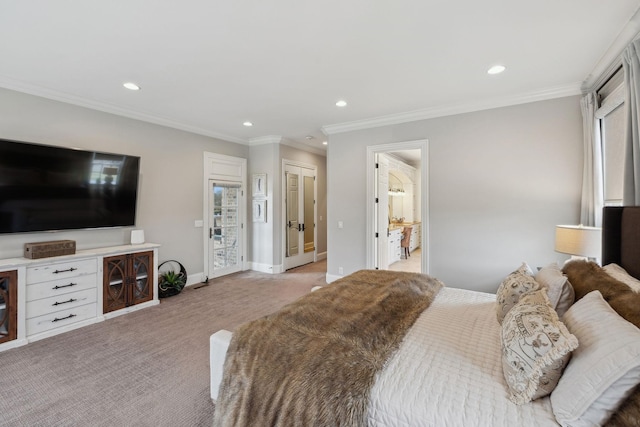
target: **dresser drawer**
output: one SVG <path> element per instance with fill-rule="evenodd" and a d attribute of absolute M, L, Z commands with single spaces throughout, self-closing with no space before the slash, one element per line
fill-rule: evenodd
<path fill-rule="evenodd" d="M 47 314 L 53 313 L 64 310 L 67 310 L 91 303 L 95 303 L 97 298 L 96 289 L 94 288 L 42 299 L 26 303 L 26 317 L 28 318 L 38 317 Z"/>
<path fill-rule="evenodd" d="M 43 265 L 28 267 L 26 273 L 26 281 L 27 285 L 40 282 L 48 281 L 80 276 L 90 274 L 95 274 L 97 271 L 97 259 L 89 259 L 75 260 L 58 263 Z"/>
<path fill-rule="evenodd" d="M 28 319 L 26 322 L 26 331 L 27 335 L 32 335 L 47 331 L 56 328 L 68 325 L 96 317 L 97 304 L 94 303 L 89 304 L 44 315 Z"/>
<path fill-rule="evenodd" d="M 27 302 L 45 298 L 63 295 L 86 289 L 97 289 L 97 274 L 88 274 L 78 277 L 64 278 L 46 282 L 42 282 L 26 286 L 26 300 Z"/>

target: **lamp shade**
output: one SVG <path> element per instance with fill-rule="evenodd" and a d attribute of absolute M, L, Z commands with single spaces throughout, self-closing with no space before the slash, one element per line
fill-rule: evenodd
<path fill-rule="evenodd" d="M 556 225 L 555 251 L 558 252 L 578 256 L 594 258 L 599 258 L 601 255 L 601 228 L 595 227 L 588 227 L 580 225 Z"/>

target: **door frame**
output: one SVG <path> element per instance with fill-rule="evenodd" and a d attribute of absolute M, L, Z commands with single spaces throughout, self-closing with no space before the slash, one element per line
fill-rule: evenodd
<path fill-rule="evenodd" d="M 203 173 L 203 218 L 202 222 L 203 250 L 203 266 L 202 281 L 212 278 L 212 274 L 209 270 L 209 228 L 214 226 L 210 221 L 209 208 L 209 181 L 214 180 L 241 183 L 241 196 L 238 204 L 240 211 L 239 219 L 241 223 L 241 250 L 239 254 L 241 257 L 241 271 L 247 270 L 247 226 L 247 198 L 246 194 L 247 182 L 247 159 L 230 156 L 209 152 L 204 152 L 203 157 L 204 162 Z"/>
<path fill-rule="evenodd" d="M 286 235 L 287 229 L 285 225 L 286 221 L 286 187 L 285 166 L 287 165 L 309 169 L 313 170 L 314 175 L 317 179 L 314 179 L 314 239 L 315 247 L 313 253 L 313 262 L 317 262 L 317 183 L 318 169 L 317 165 L 282 158 L 281 171 L 280 175 L 281 179 L 281 217 L 280 221 L 281 227 L 282 269 L 285 271 L 290 268 L 287 264 L 287 254 Z"/>
<path fill-rule="evenodd" d="M 377 254 L 375 248 L 375 237 L 376 227 L 374 210 L 376 209 L 375 198 L 375 154 L 414 149 L 421 149 L 421 174 L 420 181 L 421 187 L 420 192 L 421 202 L 421 248 L 421 272 L 429 275 L 429 257 L 430 253 L 429 230 L 429 141 L 425 139 L 384 144 L 371 146 L 367 146 L 367 155 L 366 203 L 366 264 L 368 269 L 375 269 L 377 264 Z"/>

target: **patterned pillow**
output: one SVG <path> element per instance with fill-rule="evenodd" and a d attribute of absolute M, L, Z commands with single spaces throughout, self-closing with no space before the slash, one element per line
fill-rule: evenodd
<path fill-rule="evenodd" d="M 567 278 L 563 273 L 557 263 L 553 263 L 548 266 L 543 268 L 535 274 L 535 279 L 541 286 L 547 290 L 547 294 L 552 305 L 556 310 L 559 317 L 562 317 L 574 302 L 575 298 L 574 290 L 571 284 Z"/>
<path fill-rule="evenodd" d="M 578 341 L 558 318 L 556 311 L 551 305 L 545 290 L 541 289 L 523 296 L 517 304 L 506 314 L 502 326 L 502 360 L 504 376 L 509 388 L 511 401 L 520 405 L 550 394 L 558 383 L 564 368 L 571 356 L 571 351 L 578 347 Z"/>
<path fill-rule="evenodd" d="M 497 300 L 496 313 L 498 322 L 502 323 L 504 317 L 508 312 L 519 300 L 522 295 L 539 289 L 542 287 L 534 280 L 533 273 L 527 264 L 523 262 L 521 267 L 507 276 L 500 285 L 496 293 L 496 302 Z"/>

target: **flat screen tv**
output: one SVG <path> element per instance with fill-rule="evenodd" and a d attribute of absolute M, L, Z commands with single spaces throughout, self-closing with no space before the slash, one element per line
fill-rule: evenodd
<path fill-rule="evenodd" d="M 136 205 L 140 158 L 127 155 L 87 151 L 0 139 L 0 233 L 15 233 L 129 226 L 135 225 Z"/>

